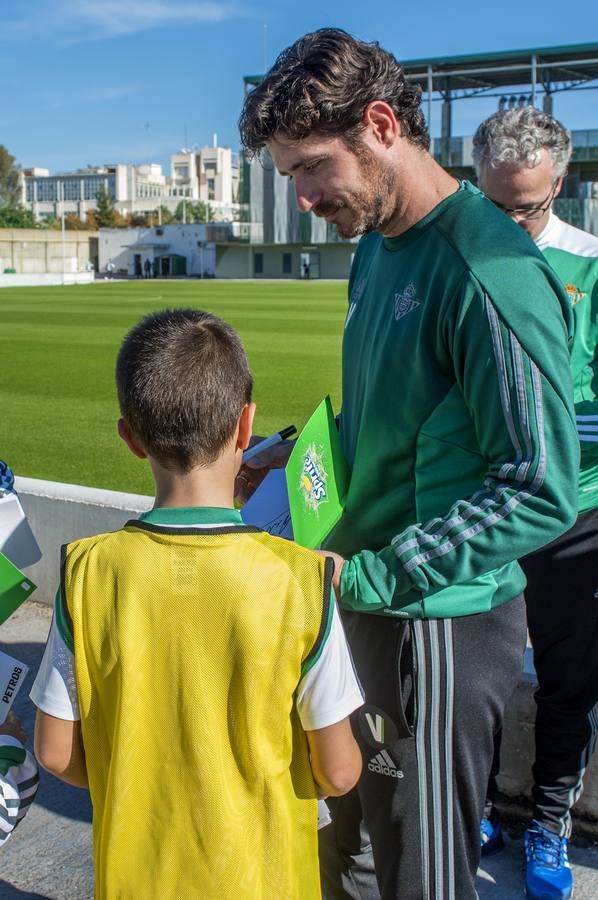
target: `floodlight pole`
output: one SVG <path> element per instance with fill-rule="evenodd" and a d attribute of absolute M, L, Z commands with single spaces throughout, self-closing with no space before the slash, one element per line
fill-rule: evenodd
<path fill-rule="evenodd" d="M 535 54 L 531 57 L 531 71 L 532 93 L 532 106 L 535 107 L 536 97 L 537 73 L 537 58 Z"/>
<path fill-rule="evenodd" d="M 65 224 L 64 201 L 64 185 L 62 181 L 60 182 L 61 194 L 61 238 L 62 260 L 62 283 L 64 286 L 66 282 L 65 261 Z"/>
<path fill-rule="evenodd" d="M 429 132 L 431 136 L 431 131 L 432 123 L 431 125 L 432 113 L 432 104 L 433 82 L 433 78 L 432 69 L 431 65 L 428 65 L 427 72 L 428 100 L 428 120 L 427 124 Z"/>

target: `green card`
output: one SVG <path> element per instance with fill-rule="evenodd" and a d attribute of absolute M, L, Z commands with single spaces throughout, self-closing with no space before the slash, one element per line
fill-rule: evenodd
<path fill-rule="evenodd" d="M 36 587 L 7 557 L 0 553 L 0 624 L 7 620 L 24 601 L 32 594 Z"/>
<path fill-rule="evenodd" d="M 327 396 L 313 413 L 298 438 L 285 469 L 294 540 L 298 543 L 309 548 L 317 548 L 342 516 L 350 478 L 349 469 L 342 452 L 339 436 L 329 396 Z"/>

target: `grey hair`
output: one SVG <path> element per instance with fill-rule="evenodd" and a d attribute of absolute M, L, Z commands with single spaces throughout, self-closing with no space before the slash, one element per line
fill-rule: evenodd
<path fill-rule="evenodd" d="M 555 179 L 566 174 L 572 151 L 571 134 L 563 125 L 551 116 L 530 106 L 499 111 L 482 122 L 474 135 L 472 153 L 475 170 L 479 178 L 482 163 L 496 169 L 506 165 L 523 166 L 534 169 L 540 162 L 540 149 L 545 148 L 550 154 L 553 162 Z"/>

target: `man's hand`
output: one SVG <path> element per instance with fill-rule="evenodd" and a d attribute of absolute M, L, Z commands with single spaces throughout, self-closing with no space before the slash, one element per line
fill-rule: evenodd
<path fill-rule="evenodd" d="M 296 442 L 287 440 L 270 447 L 241 466 L 235 482 L 235 499 L 244 504 L 252 495 L 271 469 L 284 468 Z M 263 437 L 253 436 L 250 443 L 251 447 L 263 440 Z"/>
<path fill-rule="evenodd" d="M 324 551 L 318 550 L 317 553 L 322 556 L 332 559 L 334 563 L 334 570 L 332 583 L 337 601 L 340 601 L 340 580 L 342 569 L 346 560 L 338 554 L 331 551 Z"/>
<path fill-rule="evenodd" d="M 10 735 L 20 741 L 24 746 L 27 742 L 27 736 L 21 725 L 20 719 L 13 711 L 9 712 L 5 721 L 0 727 L 0 734 Z"/>

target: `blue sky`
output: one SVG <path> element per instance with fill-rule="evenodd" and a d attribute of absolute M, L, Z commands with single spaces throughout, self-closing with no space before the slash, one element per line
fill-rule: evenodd
<path fill-rule="evenodd" d="M 582 0 L 568 7 L 550 0 L 531 4 L 516 0 L 490 4 L 479 0 L 361 3 L 350 0 L 296 0 L 292 3 L 270 0 L 176 0 L 30 0 L 26 4 L 0 0 L 0 139 L 23 166 L 46 166 L 51 172 L 99 163 L 155 161 L 167 166 L 169 154 L 184 145 L 211 143 L 215 132 L 221 145 L 238 148 L 236 123 L 243 95 L 243 75 L 262 72 L 282 49 L 308 30 L 331 25 L 342 27 L 365 40 L 377 40 L 400 59 L 581 43 L 598 40 L 598 2 Z M 556 95 L 554 113 L 571 128 L 598 128 L 598 90 Z M 496 98 L 455 104 L 454 134 L 471 134 L 481 119 L 496 109 Z M 431 133 L 438 133 L 439 104 L 435 102 Z"/>

